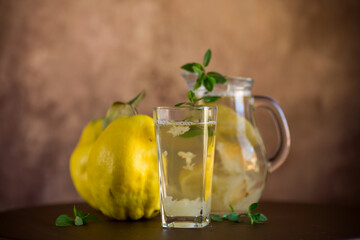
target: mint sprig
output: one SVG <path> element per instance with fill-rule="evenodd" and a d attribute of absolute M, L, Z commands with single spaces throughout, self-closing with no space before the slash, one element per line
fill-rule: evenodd
<path fill-rule="evenodd" d="M 250 213 L 258 207 L 258 204 L 256 203 L 254 203 L 249 206 L 249 210 L 247 214 L 251 221 L 251 224 L 258 223 L 263 223 L 268 220 L 266 216 L 264 214 L 258 213 Z"/>
<path fill-rule="evenodd" d="M 209 64 L 211 59 L 212 53 L 210 49 L 208 49 L 205 54 L 203 60 L 203 65 L 196 62 L 186 64 L 180 67 L 188 72 L 197 73 L 198 75 L 196 82 L 192 90 L 188 91 L 188 102 L 182 102 L 175 105 L 177 107 L 184 105 L 197 106 L 197 103 L 202 100 L 207 103 L 213 102 L 221 98 L 217 96 L 211 96 L 196 98 L 194 91 L 201 87 L 203 85 L 208 92 L 211 92 L 213 89 L 215 84 L 222 84 L 226 82 L 226 77 L 221 74 L 217 72 L 206 72 L 205 69 Z"/>
<path fill-rule="evenodd" d="M 55 222 L 56 226 L 74 226 L 72 225 L 79 226 L 84 225 L 86 224 L 88 220 L 95 221 L 99 221 L 99 219 L 92 215 L 88 213 L 84 214 L 83 213 L 81 210 L 77 210 L 74 204 L 73 210 L 75 218 L 74 219 L 68 215 L 67 214 L 63 214 L 57 217 L 56 221 Z"/>
<path fill-rule="evenodd" d="M 216 215 L 212 215 L 211 218 L 213 221 L 222 222 L 224 218 L 225 219 L 235 222 L 244 222 L 239 220 L 242 217 L 249 217 L 251 224 L 257 223 L 258 224 L 266 222 L 268 220 L 266 216 L 264 214 L 260 213 L 252 213 L 252 211 L 256 209 L 258 207 L 258 203 L 254 203 L 249 206 L 248 211 L 247 213 L 240 214 L 236 213 L 231 205 L 229 205 L 230 208 L 232 213 L 230 214 L 228 214 L 224 213 L 223 216 Z"/>

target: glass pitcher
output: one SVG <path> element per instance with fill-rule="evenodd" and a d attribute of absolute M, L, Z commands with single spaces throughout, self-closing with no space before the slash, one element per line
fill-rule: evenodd
<path fill-rule="evenodd" d="M 229 205 L 232 205 L 236 212 L 247 212 L 249 205 L 255 202 L 258 202 L 264 189 L 268 173 L 277 169 L 286 159 L 288 155 L 290 146 L 290 135 L 286 119 L 282 110 L 278 104 L 270 98 L 265 96 L 252 96 L 251 92 L 253 80 L 249 78 L 235 77 L 227 77 L 227 83 L 214 85 L 213 92 L 208 92 L 203 86 L 195 91 L 197 97 L 208 96 L 222 96 L 219 100 L 214 103 L 208 103 L 205 105 L 216 105 L 218 108 L 218 118 L 216 139 L 212 197 L 212 213 L 219 214 L 230 211 Z M 254 112 L 255 108 L 265 108 L 271 112 L 279 132 L 280 138 L 280 144 L 274 157 L 267 157 L 265 147 L 261 136 L 255 123 Z M 186 81 L 189 88 L 192 90 L 197 78 L 197 73 L 189 73 L 187 72 L 182 74 Z"/>

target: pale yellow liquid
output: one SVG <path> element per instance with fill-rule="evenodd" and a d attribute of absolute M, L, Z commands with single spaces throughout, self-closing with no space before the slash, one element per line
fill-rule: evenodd
<path fill-rule="evenodd" d="M 214 156 L 215 136 L 215 122 L 203 123 L 182 122 L 178 123 L 162 122 L 156 122 L 158 145 L 158 151 L 160 162 L 161 198 L 164 214 L 168 217 L 200 217 L 205 216 L 210 214 L 212 177 Z"/>
<path fill-rule="evenodd" d="M 238 96 L 225 96 L 212 105 L 218 106 L 217 134 L 214 169 L 212 195 L 212 212 L 217 214 L 230 211 L 229 205 L 232 205 L 237 212 L 246 212 L 250 204 L 259 201 L 262 192 L 266 181 L 267 169 L 265 154 L 265 150 L 259 133 L 256 127 L 251 120 L 252 116 L 248 107 L 249 105 L 250 97 Z"/>

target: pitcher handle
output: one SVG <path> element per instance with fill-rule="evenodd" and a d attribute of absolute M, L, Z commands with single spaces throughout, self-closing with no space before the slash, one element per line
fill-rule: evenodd
<path fill-rule="evenodd" d="M 290 134 L 288 124 L 282 109 L 277 102 L 269 97 L 265 96 L 254 96 L 254 102 L 255 108 L 259 107 L 260 108 L 264 108 L 268 110 L 271 114 L 276 124 L 278 130 L 280 134 L 280 144 L 277 150 L 275 155 L 269 159 L 270 166 L 269 167 L 269 171 L 272 172 L 281 166 L 285 161 L 289 153 L 290 147 Z"/>

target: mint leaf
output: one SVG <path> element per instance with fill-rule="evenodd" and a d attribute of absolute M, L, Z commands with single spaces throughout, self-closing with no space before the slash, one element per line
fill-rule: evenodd
<path fill-rule="evenodd" d="M 86 219 L 94 221 L 99 221 L 99 219 L 89 213 L 83 214 L 83 211 L 79 210 L 77 210 L 74 204 L 73 210 L 75 217 L 75 219 L 71 218 L 70 216 L 65 214 L 61 215 L 57 218 L 55 222 L 56 226 L 69 226 L 74 225 L 79 226 L 83 225 L 87 223 Z"/>
<path fill-rule="evenodd" d="M 73 208 L 74 216 L 77 216 L 78 215 L 77 212 L 75 205 L 74 206 Z"/>
<path fill-rule="evenodd" d="M 215 72 L 208 72 L 207 75 L 213 77 L 216 81 L 217 84 L 222 84 L 226 82 L 226 80 L 227 82 L 226 77 L 219 73 Z"/>
<path fill-rule="evenodd" d="M 258 207 L 258 203 L 254 203 L 250 205 L 249 208 L 249 212 L 253 211 L 254 210 Z"/>
<path fill-rule="evenodd" d="M 86 219 L 96 222 L 100 221 L 98 218 L 93 215 L 90 214 L 86 214 L 83 218 L 83 220 Z"/>
<path fill-rule="evenodd" d="M 268 220 L 266 216 L 265 215 L 260 213 L 258 220 L 263 221 L 267 221 Z"/>
<path fill-rule="evenodd" d="M 202 82 L 200 81 L 196 81 L 195 86 L 194 84 L 193 90 L 196 90 L 201 87 Z"/>
<path fill-rule="evenodd" d="M 196 83 L 198 83 L 202 84 L 204 79 L 204 73 L 202 72 L 200 73 L 198 73 L 198 77 L 197 78 Z"/>
<path fill-rule="evenodd" d="M 212 52 L 209 48 L 205 53 L 203 61 L 204 66 L 199 63 L 195 62 L 189 63 L 181 66 L 181 68 L 189 72 L 196 73 L 198 74 L 197 79 L 193 87 L 193 91 L 197 90 L 198 89 L 203 85 L 208 92 L 209 92 L 213 91 L 214 85 L 220 83 L 224 83 L 226 82 L 226 78 L 222 75 L 220 73 L 214 72 L 208 72 L 210 73 L 206 74 L 204 67 L 207 67 L 209 64 L 212 56 Z M 197 106 L 196 102 L 200 101 L 198 100 L 191 90 L 190 92 L 188 92 L 189 105 L 193 106 Z M 217 100 L 219 98 L 208 98 L 208 101 L 203 100 L 206 102 L 212 102 Z M 181 106 L 185 104 L 186 103 L 179 103 L 174 106 Z"/>
<path fill-rule="evenodd" d="M 83 213 L 82 210 L 77 210 L 75 204 L 73 208 L 74 216 L 77 217 L 75 216 L 83 217 Z"/>
<path fill-rule="evenodd" d="M 202 85 L 204 77 L 204 73 L 203 72 L 199 72 L 201 73 L 198 73 L 198 76 L 195 84 L 193 88 L 193 90 L 197 90 Z"/>
<path fill-rule="evenodd" d="M 189 72 L 194 72 L 194 71 L 193 67 L 196 66 L 196 67 L 202 69 L 200 70 L 204 70 L 201 64 L 197 63 L 193 62 L 195 63 L 189 63 L 182 66 L 180 67 L 183 69 Z"/>
<path fill-rule="evenodd" d="M 229 207 L 232 213 L 234 213 L 234 209 L 231 204 L 230 206 L 229 204 Z"/>
<path fill-rule="evenodd" d="M 252 218 L 255 223 L 263 223 L 264 221 L 268 221 L 267 220 L 266 216 L 260 213 L 255 213 L 251 215 Z"/>
<path fill-rule="evenodd" d="M 186 102 L 182 102 L 180 103 L 173 105 L 176 107 L 178 107 L 184 105 Z"/>
<path fill-rule="evenodd" d="M 215 78 L 211 76 L 207 75 L 206 76 L 206 77 L 211 83 L 215 85 L 217 82 Z"/>
<path fill-rule="evenodd" d="M 211 218 L 213 221 L 222 222 L 223 220 L 220 216 L 216 215 L 212 215 Z"/>
<path fill-rule="evenodd" d="M 251 221 L 251 224 L 258 223 L 263 223 L 268 220 L 266 216 L 263 214 L 259 213 L 255 213 L 251 214 L 249 210 L 248 215 Z M 251 207 L 250 205 L 249 209 L 250 211 L 250 207 Z M 253 206 L 253 207 L 254 208 L 256 206 Z M 251 204 L 253 205 L 255 204 Z"/>
<path fill-rule="evenodd" d="M 211 51 L 212 50 L 208 49 L 205 54 L 204 56 L 203 63 L 204 66 L 207 67 L 211 59 Z"/>
<path fill-rule="evenodd" d="M 255 214 L 251 214 L 251 217 L 255 220 L 257 220 L 260 214 L 261 213 L 253 213 Z"/>
<path fill-rule="evenodd" d="M 187 102 L 184 102 L 176 104 L 173 106 L 178 107 L 184 105 L 190 105 L 192 104 Z"/>
<path fill-rule="evenodd" d="M 193 72 L 198 73 L 203 73 L 203 70 L 201 69 L 197 66 L 193 66 L 192 69 L 193 67 Z"/>
<path fill-rule="evenodd" d="M 210 96 L 208 97 L 203 97 L 202 100 L 207 103 L 210 103 L 215 101 L 221 98 L 222 97 L 216 96 Z"/>
<path fill-rule="evenodd" d="M 254 203 L 249 206 L 249 210 L 247 213 L 243 213 L 239 214 L 235 212 L 233 207 L 231 206 L 233 205 L 229 205 L 230 208 L 232 213 L 230 214 L 228 214 L 224 213 L 222 217 L 221 217 L 217 215 L 212 216 L 212 219 L 215 221 L 219 221 L 219 218 L 226 219 L 230 221 L 236 222 L 238 223 L 242 223 L 245 221 L 239 219 L 244 216 L 248 216 L 252 224 L 256 223 L 261 224 L 267 221 L 268 220 L 266 216 L 264 214 L 260 213 L 255 213 L 251 214 L 251 211 L 257 208 L 258 207 L 258 203 Z"/>
<path fill-rule="evenodd" d="M 77 216 L 76 215 L 75 220 L 74 222 L 76 226 L 80 226 L 84 224 L 83 219 L 81 217 Z"/>
<path fill-rule="evenodd" d="M 194 130 L 190 130 L 180 135 L 179 136 L 183 138 L 188 138 L 196 136 L 203 135 L 204 131 L 199 129 L 192 129 Z"/>
<path fill-rule="evenodd" d="M 226 218 L 231 221 L 238 221 L 240 217 L 240 215 L 238 213 L 234 212 L 233 213 L 227 216 Z"/>
<path fill-rule="evenodd" d="M 179 136 L 183 138 L 188 138 L 196 136 L 202 135 L 204 134 L 204 130 L 202 129 L 197 128 L 199 127 L 194 126 L 190 126 L 190 130 L 180 135 Z M 208 136 L 212 136 L 214 135 L 214 131 L 213 131 L 209 129 L 208 130 Z"/>
<path fill-rule="evenodd" d="M 213 89 L 213 83 L 207 78 L 205 78 L 203 82 L 203 84 L 207 91 L 208 90 L 210 93 Z"/>
<path fill-rule="evenodd" d="M 77 210 L 77 213 L 79 217 L 83 217 L 83 213 L 82 210 Z"/>
<path fill-rule="evenodd" d="M 69 226 L 74 225 L 74 219 L 69 216 L 69 215 L 64 214 L 57 217 L 57 218 L 55 222 L 56 226 Z"/>
<path fill-rule="evenodd" d="M 256 213 L 255 214 L 251 214 L 250 218 L 251 220 L 251 224 L 256 223 L 258 223 L 258 215 L 260 214 Z"/>
<path fill-rule="evenodd" d="M 192 104 L 195 100 L 195 93 L 193 91 L 189 91 L 188 94 L 188 98 Z"/>

